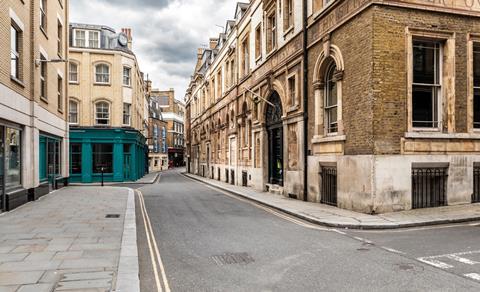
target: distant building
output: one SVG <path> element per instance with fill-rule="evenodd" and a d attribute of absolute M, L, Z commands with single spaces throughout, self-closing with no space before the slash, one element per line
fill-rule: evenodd
<path fill-rule="evenodd" d="M 148 157 L 149 172 L 160 171 L 168 169 L 168 158 L 167 135 L 167 123 L 163 120 L 162 111 L 158 96 L 151 96 L 151 81 L 146 81 L 149 110 L 148 127 L 148 138 L 147 140 L 149 152 Z"/>
<path fill-rule="evenodd" d="M 105 181 L 133 181 L 142 177 L 147 169 L 147 154 L 146 139 L 148 119 L 148 114 L 144 110 L 149 107 L 145 103 L 145 89 L 143 75 L 140 71 L 136 57 L 132 51 L 132 37 L 130 29 L 123 29 L 121 33 L 117 33 L 111 28 L 104 26 L 84 24 L 71 24 L 70 29 L 71 40 L 69 74 L 69 107 L 71 172 L 71 181 L 87 183 L 99 181 L 103 172 Z"/>
<path fill-rule="evenodd" d="M 184 157 L 185 149 L 184 127 L 185 109 L 184 103 L 175 99 L 175 93 L 173 89 L 168 90 L 169 91 L 152 90 L 152 96 L 154 96 L 158 99 L 162 112 L 163 118 L 167 123 L 167 136 L 168 158 L 170 167 L 176 167 L 185 165 Z"/>
<path fill-rule="evenodd" d="M 68 27 L 68 0 L 54 1 L 33 1 L 1 0 L 0 11 L 0 211 L 10 210 L 47 193 L 53 188 L 62 186 L 68 179 L 68 134 L 66 97 L 67 93 Z"/>

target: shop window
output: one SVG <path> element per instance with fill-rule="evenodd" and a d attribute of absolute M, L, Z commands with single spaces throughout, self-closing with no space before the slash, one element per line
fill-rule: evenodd
<path fill-rule="evenodd" d="M 109 125 L 110 112 L 109 111 L 109 104 L 106 102 L 98 102 L 95 106 L 95 121 L 96 125 Z"/>
<path fill-rule="evenodd" d="M 60 144 L 61 144 L 60 140 L 48 138 L 47 141 L 47 174 L 50 176 L 55 176 L 60 175 L 61 169 L 60 167 L 61 163 L 61 149 Z"/>
<path fill-rule="evenodd" d="M 17 129 L 6 127 L 5 131 L 5 182 L 6 188 L 10 188 L 20 186 L 21 182 L 21 131 Z"/>
<path fill-rule="evenodd" d="M 480 129 L 480 43 L 475 43 L 473 49 L 473 77 L 474 94 L 473 101 L 474 99 L 473 110 L 474 108 L 473 115 L 473 125 L 475 129 Z"/>
<path fill-rule="evenodd" d="M 338 133 L 338 109 L 337 86 L 337 82 L 334 76 L 336 71 L 336 67 L 335 63 L 332 63 L 327 71 L 325 82 L 325 98 L 324 102 L 325 120 L 326 133 Z"/>
<path fill-rule="evenodd" d="M 102 167 L 103 169 L 103 173 L 113 173 L 113 144 L 92 144 L 92 151 L 93 149 L 92 157 L 93 173 L 98 174 L 102 173 Z"/>
<path fill-rule="evenodd" d="M 79 106 L 78 102 L 71 100 L 69 102 L 69 123 L 72 124 L 78 124 L 78 106 Z"/>
<path fill-rule="evenodd" d="M 412 123 L 414 128 L 439 128 L 441 114 L 439 114 L 442 105 L 441 98 L 441 91 L 442 87 L 441 82 L 441 43 L 436 41 L 418 40 L 413 40 L 413 74 L 412 97 Z"/>
<path fill-rule="evenodd" d="M 82 144 L 80 143 L 71 143 L 70 145 L 71 149 L 70 154 L 71 152 L 71 173 L 74 174 L 81 174 L 82 172 Z"/>

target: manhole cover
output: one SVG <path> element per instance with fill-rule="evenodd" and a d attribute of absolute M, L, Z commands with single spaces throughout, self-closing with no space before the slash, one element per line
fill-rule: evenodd
<path fill-rule="evenodd" d="M 120 218 L 120 214 L 108 214 L 104 217 L 107 218 Z"/>
<path fill-rule="evenodd" d="M 217 265 L 222 266 L 222 265 L 239 264 L 248 264 L 254 262 L 254 260 L 248 253 L 242 252 L 244 253 L 227 253 L 220 255 L 216 255 L 211 257 Z"/>

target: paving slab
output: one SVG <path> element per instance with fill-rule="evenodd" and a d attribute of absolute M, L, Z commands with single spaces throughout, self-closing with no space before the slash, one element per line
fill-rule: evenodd
<path fill-rule="evenodd" d="M 248 187 L 235 186 L 222 182 L 186 173 L 184 173 L 185 176 L 210 185 L 230 193 L 261 204 L 284 212 L 291 215 L 316 224 L 332 227 L 356 229 L 392 229 L 433 225 L 480 221 L 480 203 L 413 210 L 374 215 L 365 214 L 317 203 L 308 202 L 292 199 L 282 196 L 264 192 L 260 192 Z"/>
<path fill-rule="evenodd" d="M 134 193 L 131 189 L 115 187 L 68 187 L 52 193 L 35 202 L 30 203 L 0 216 L 0 291 L 33 291 L 37 292 L 50 291 L 110 291 L 116 287 L 119 271 L 127 276 L 131 276 L 129 267 L 138 265 L 138 258 L 132 250 L 137 248 L 131 232 L 135 232 L 135 208 Z M 120 218 L 107 219 L 106 214 L 120 214 Z M 138 269 L 134 271 L 138 280 Z M 128 265 L 127 269 L 121 265 Z"/>

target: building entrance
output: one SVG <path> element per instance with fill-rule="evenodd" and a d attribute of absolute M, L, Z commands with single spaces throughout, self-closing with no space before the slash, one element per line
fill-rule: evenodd
<path fill-rule="evenodd" d="M 268 101 L 273 105 L 266 104 L 267 108 L 266 113 L 266 124 L 268 136 L 268 153 L 269 179 L 269 183 L 283 186 L 284 178 L 283 144 L 282 106 L 280 97 L 277 92 L 273 92 Z"/>

